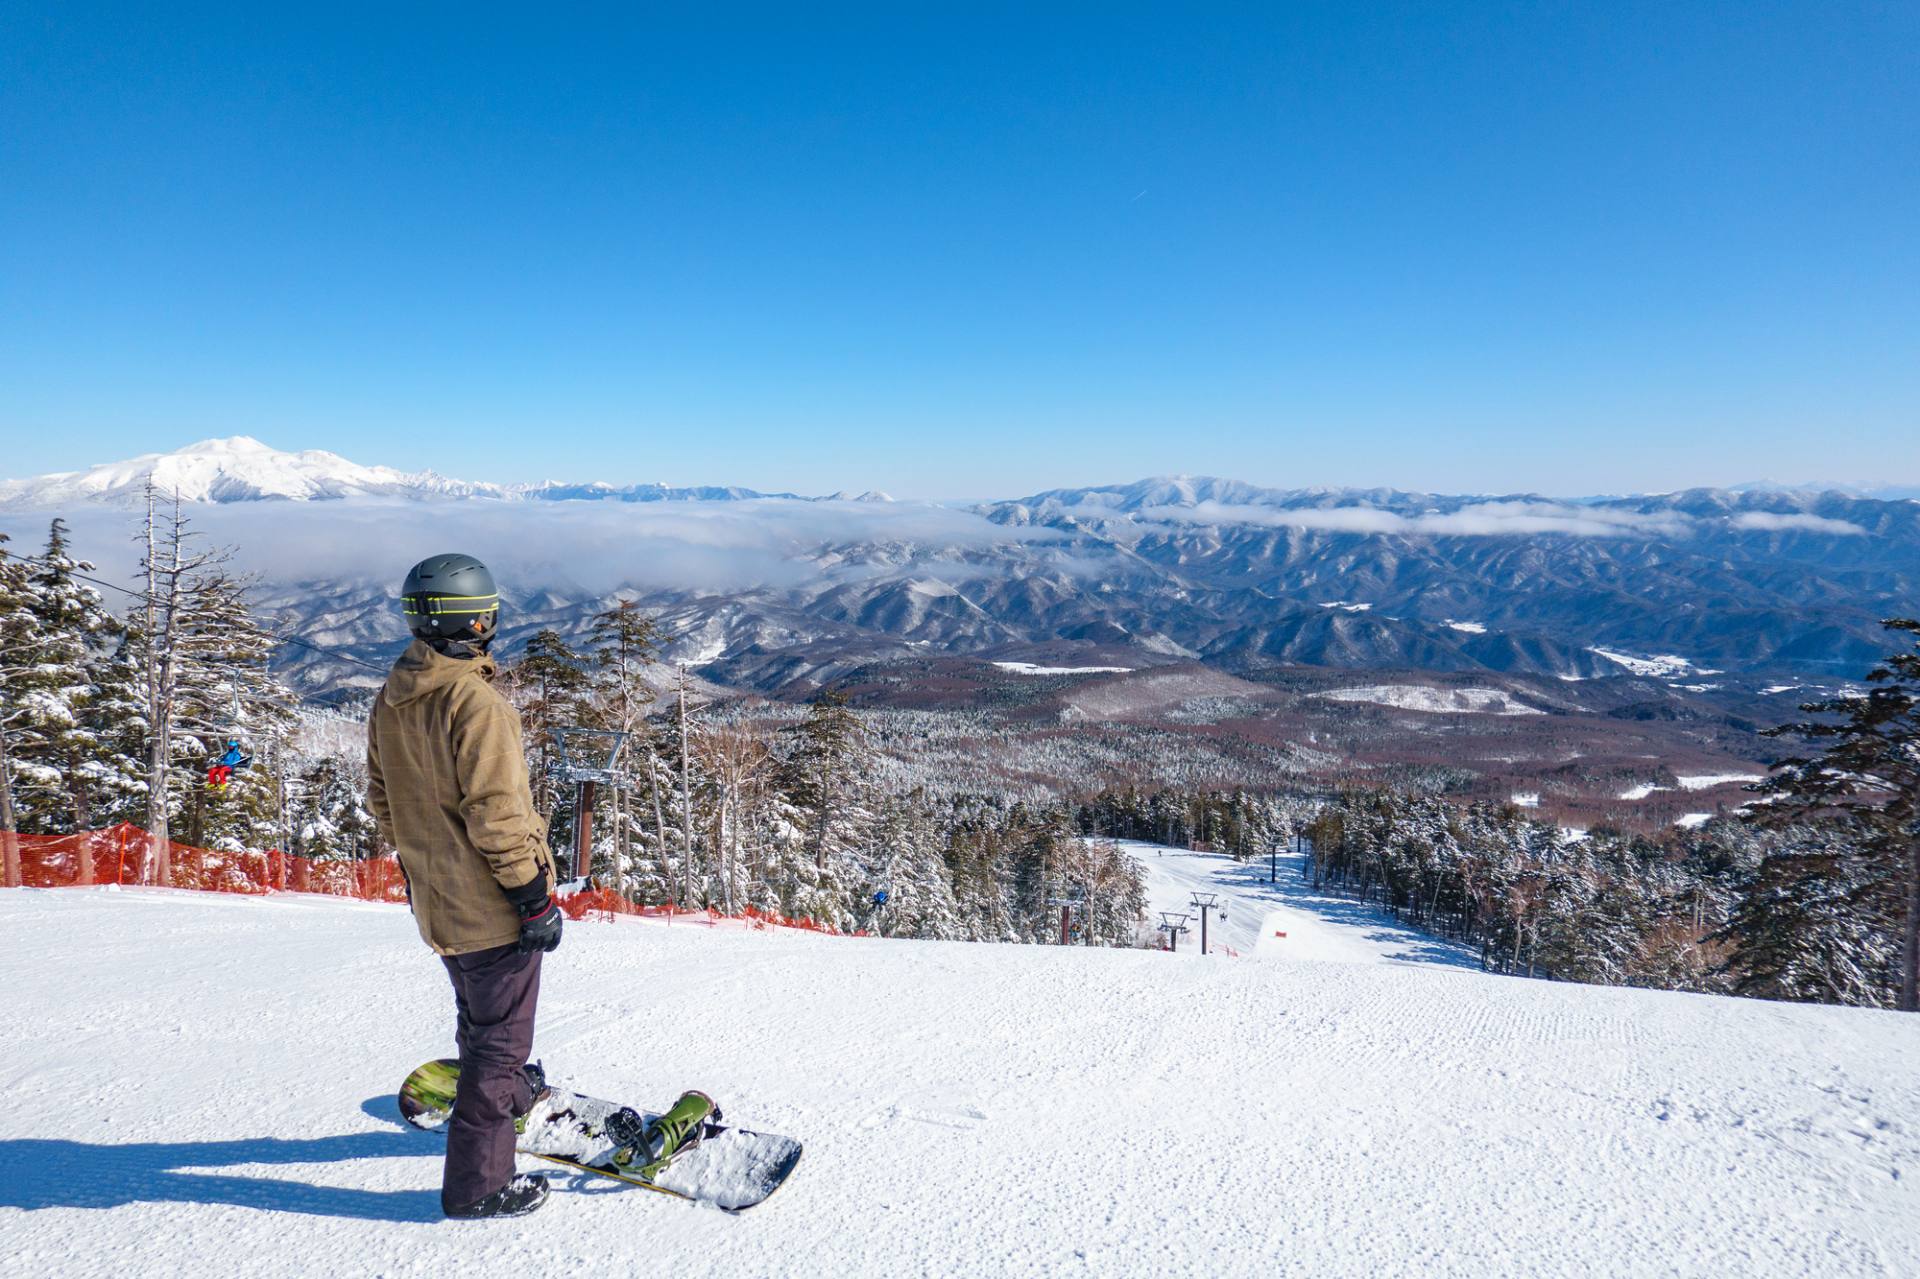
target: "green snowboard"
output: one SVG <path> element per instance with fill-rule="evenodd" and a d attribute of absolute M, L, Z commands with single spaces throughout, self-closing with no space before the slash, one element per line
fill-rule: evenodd
<path fill-rule="evenodd" d="M 718 1111 L 704 1094 L 689 1091 L 664 1112 L 640 1112 L 553 1086 L 516 1125 L 518 1151 L 585 1172 L 735 1212 L 760 1204 L 784 1183 L 801 1157 L 801 1144 L 789 1138 L 720 1125 Z M 410 1125 L 430 1132 L 444 1127 L 451 1111 L 460 1070 L 457 1060 L 441 1059 L 422 1064 L 402 1084 L 398 1097 L 400 1113 Z"/>

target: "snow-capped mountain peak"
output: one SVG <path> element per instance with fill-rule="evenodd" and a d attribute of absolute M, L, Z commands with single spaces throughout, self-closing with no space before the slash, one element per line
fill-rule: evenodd
<path fill-rule="evenodd" d="M 429 472 L 409 474 L 384 466 L 363 466 L 325 450 L 279 451 L 251 437 L 242 435 L 201 441 L 168 453 L 156 453 L 76 471 L 0 483 L 0 500 L 12 504 L 41 506 L 76 501 L 116 503 L 139 499 L 149 478 L 161 494 L 188 502 L 227 502 L 267 500 L 321 500 L 357 496 L 474 495 L 494 487 L 447 480 Z"/>
<path fill-rule="evenodd" d="M 770 496 L 793 498 L 793 493 L 767 494 L 739 487 L 676 487 L 653 482 L 619 486 L 599 482 L 572 484 L 559 481 L 507 485 L 447 478 L 433 471 L 405 472 L 386 466 L 364 466 L 326 450 L 281 451 L 245 435 L 205 440 L 168 453 L 155 453 L 75 471 L 0 482 L 0 506 L 31 509 L 60 507 L 77 504 L 137 505 L 150 477 L 161 496 L 191 503 L 232 503 L 262 501 L 308 501 L 363 497 L 415 499 L 472 497 L 532 501 L 588 500 L 630 502 L 743 500 Z M 859 500 L 882 500 L 870 493 Z"/>

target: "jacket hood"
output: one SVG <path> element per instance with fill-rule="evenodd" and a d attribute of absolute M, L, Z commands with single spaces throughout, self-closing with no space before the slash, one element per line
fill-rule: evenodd
<path fill-rule="evenodd" d="M 491 681 L 497 668 L 492 656 L 484 655 L 471 659 L 448 657 L 436 651 L 423 641 L 416 638 L 395 663 L 389 675 L 384 692 L 384 699 L 392 706 L 402 706 L 446 687 L 464 677 L 476 674 Z"/>

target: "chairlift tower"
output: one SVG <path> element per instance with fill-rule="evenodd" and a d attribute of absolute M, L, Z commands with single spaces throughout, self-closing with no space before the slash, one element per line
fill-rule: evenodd
<path fill-rule="evenodd" d="M 1077 907 L 1085 908 L 1086 900 L 1083 894 L 1075 893 L 1068 893 L 1060 896 L 1048 898 L 1049 903 L 1061 907 L 1060 926 L 1060 945 L 1070 945 L 1070 926 L 1072 911 Z M 1083 920 L 1090 924 L 1090 916 L 1083 910 Z"/>
<path fill-rule="evenodd" d="M 1195 891 L 1189 904 L 1200 912 L 1201 924 L 1201 955 L 1208 954 L 1208 927 L 1209 913 L 1217 911 L 1223 922 L 1226 917 L 1226 905 L 1218 900 L 1218 895 L 1213 893 L 1202 893 Z"/>
<path fill-rule="evenodd" d="M 622 780 L 619 758 L 629 734 L 623 731 L 570 726 L 551 729 L 558 755 L 557 772 L 563 781 L 574 786 L 574 847 L 570 877 L 585 877 L 590 874 L 593 807 L 598 785 L 602 783 L 617 785 Z"/>
<path fill-rule="evenodd" d="M 1187 922 L 1191 915 L 1160 911 L 1162 922 L 1158 929 L 1169 934 L 1169 949 L 1171 953 L 1177 953 L 1177 939 L 1180 934 L 1188 931 Z"/>

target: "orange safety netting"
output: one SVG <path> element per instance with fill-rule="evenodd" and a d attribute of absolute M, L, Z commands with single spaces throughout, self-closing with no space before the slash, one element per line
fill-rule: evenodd
<path fill-rule="evenodd" d="M 15 855 L 6 857 L 6 881 L 10 885 L 45 888 L 111 885 L 168 887 L 191 890 L 259 894 L 276 891 L 308 892 L 376 901 L 405 902 L 407 892 L 395 857 L 350 860 L 316 859 L 287 855 L 279 851 L 217 851 L 170 841 L 155 841 L 146 831 L 127 823 L 102 830 L 59 836 L 12 835 Z"/>
<path fill-rule="evenodd" d="M 775 927 L 796 929 L 834 935 L 846 935 L 830 925 L 807 918 L 789 917 L 747 906 L 738 914 L 730 915 L 710 909 L 689 910 L 671 905 L 642 905 L 604 887 L 594 887 L 557 899 L 561 908 L 571 919 L 579 920 L 594 914 L 609 916 L 622 915 L 662 919 L 672 922 L 676 918 L 705 923 L 717 923 L 728 920 L 749 922 L 756 927 Z"/>
<path fill-rule="evenodd" d="M 149 886 L 234 893 L 303 892 L 395 903 L 407 901 L 405 882 L 396 858 L 389 856 L 357 860 L 311 859 L 278 851 L 214 851 L 171 841 L 155 841 L 144 829 L 125 823 L 103 830 L 56 836 L 0 833 L 0 844 L 5 844 L 5 873 L 0 885 L 45 888 L 116 885 Z M 731 917 L 718 911 L 642 905 L 601 886 L 557 898 L 563 911 L 575 921 L 593 914 L 688 920 L 711 924 L 727 920 L 744 921 L 756 927 L 778 927 L 841 935 L 834 927 L 805 918 L 791 918 L 750 907 Z"/>

